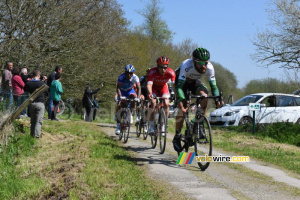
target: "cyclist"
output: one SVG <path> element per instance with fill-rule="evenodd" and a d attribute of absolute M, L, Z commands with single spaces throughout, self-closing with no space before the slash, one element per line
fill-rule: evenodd
<path fill-rule="evenodd" d="M 146 71 L 146 75 L 141 77 L 139 80 L 140 80 L 141 92 L 141 99 L 142 101 L 146 99 L 147 99 L 148 95 L 147 86 L 147 75 L 149 71 L 152 68 L 148 68 Z M 139 122 L 140 120 L 140 116 L 137 116 L 137 120 L 135 121 Z M 140 106 L 144 106 L 143 104 Z"/>
<path fill-rule="evenodd" d="M 118 99 L 120 99 L 120 97 L 128 97 L 136 100 L 137 101 L 139 100 L 141 93 L 140 84 L 138 76 L 135 73 L 134 75 L 135 70 L 135 67 L 131 64 L 129 64 L 125 66 L 125 73 L 121 74 L 118 79 L 117 88 Z M 117 123 L 116 134 L 117 136 L 120 132 L 120 124 L 119 117 L 117 117 Z M 131 105 L 131 112 L 134 113 L 135 107 L 135 102 L 132 102 Z M 120 109 L 120 105 L 118 105 L 116 111 L 117 114 L 119 109 Z M 137 88 L 137 95 L 136 93 L 134 89 L 134 88 L 135 84 Z M 131 116 L 130 123 L 132 123 L 133 122 L 132 115 Z"/>
<path fill-rule="evenodd" d="M 151 68 L 148 68 L 146 71 L 146 75 L 141 77 L 140 79 L 141 91 L 141 98 L 142 100 L 147 99 L 148 95 L 147 86 L 147 75 Z"/>
<path fill-rule="evenodd" d="M 173 140 L 173 144 L 175 151 L 180 152 L 182 151 L 181 142 L 181 131 L 183 124 L 186 112 L 188 108 L 186 100 L 187 91 L 191 91 L 195 95 L 201 95 L 208 96 L 208 91 L 207 87 L 203 84 L 201 80 L 203 77 L 207 77 L 210 85 L 213 96 L 219 96 L 219 90 L 216 84 L 215 73 L 213 65 L 209 62 L 210 54 L 208 50 L 204 48 L 196 48 L 193 52 L 192 58 L 187 60 L 183 61 L 178 69 L 176 69 L 176 78 L 177 100 L 177 104 L 179 111 L 178 115 L 176 117 L 176 133 Z M 203 99 L 200 103 L 205 115 L 207 107 L 207 99 Z M 217 107 L 221 107 L 221 102 L 216 101 Z"/>
<path fill-rule="evenodd" d="M 154 97 L 161 97 L 166 98 L 165 101 L 165 107 L 164 107 L 167 117 L 169 114 L 169 101 L 167 98 L 171 97 L 170 96 L 167 83 L 168 82 L 170 78 L 173 85 L 174 85 L 175 78 L 175 74 L 174 70 L 168 67 L 169 63 L 169 59 L 166 57 L 162 56 L 157 59 L 157 67 L 152 68 L 148 73 L 147 80 L 147 89 L 149 94 L 149 98 L 152 102 L 152 106 L 150 110 L 149 130 L 149 134 L 154 133 L 153 120 L 154 116 L 154 112 L 156 104 L 156 101 Z"/>

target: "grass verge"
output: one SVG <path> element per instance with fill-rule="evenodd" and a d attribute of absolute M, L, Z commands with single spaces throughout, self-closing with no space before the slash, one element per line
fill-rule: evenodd
<path fill-rule="evenodd" d="M 0 199 L 12 199 L 18 196 L 21 199 L 27 196 L 32 196 L 36 192 L 40 190 L 41 186 L 44 182 L 42 178 L 33 175 L 29 175 L 25 180 L 22 176 L 24 171 L 23 168 L 18 167 L 22 159 L 37 155 L 38 151 L 35 140 L 30 136 L 28 129 L 18 129 L 20 128 L 19 124 L 13 124 L 15 127 L 12 134 L 9 137 L 8 144 L 5 146 L 0 146 Z M 24 134 L 20 134 L 19 130 L 25 133 Z"/>
<path fill-rule="evenodd" d="M 26 130 L 25 134 L 16 133 L 10 141 L 10 145 L 5 148 L 2 147 L 1 156 L 0 173 L 1 177 L 0 188 L 0 195 L 1 199 L 29 199 L 36 198 L 41 199 L 58 198 L 62 199 L 66 198 L 75 199 L 168 199 L 177 197 L 178 193 L 170 191 L 170 187 L 166 187 L 161 183 L 148 178 L 144 168 L 138 167 L 134 159 L 125 149 L 118 145 L 118 142 L 113 140 L 100 131 L 99 127 L 91 123 L 67 121 L 56 122 L 48 120 L 44 122 L 41 139 L 37 141 L 33 139 L 29 136 L 28 129 L 29 123 L 25 121 L 22 123 Z M 181 200 L 186 198 L 179 195 Z"/>
<path fill-rule="evenodd" d="M 260 135 L 254 135 L 251 133 L 243 132 L 239 132 L 231 130 L 221 129 L 213 129 L 214 142 L 214 146 L 225 150 L 232 151 L 236 153 L 241 154 L 245 156 L 250 156 L 250 159 L 253 158 L 276 165 L 300 174 L 300 151 L 299 147 L 292 145 L 280 143 L 274 139 L 269 137 L 264 137 Z"/>

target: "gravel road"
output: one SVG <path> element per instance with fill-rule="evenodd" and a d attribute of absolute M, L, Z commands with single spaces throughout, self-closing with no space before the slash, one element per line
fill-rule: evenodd
<path fill-rule="evenodd" d="M 166 151 L 163 155 L 159 154 L 158 146 L 155 150 L 151 148 L 150 139 L 144 140 L 136 137 L 134 125 L 132 126 L 128 142 L 124 144 L 120 142 L 127 150 L 132 152 L 138 165 L 146 165 L 149 170 L 149 177 L 170 183 L 176 190 L 185 194 L 187 198 L 200 199 L 268 199 L 272 200 L 281 199 L 300 199 L 300 181 L 299 177 L 295 178 L 290 176 L 285 172 L 275 168 L 271 165 L 266 163 L 261 163 L 250 158 L 250 163 L 211 163 L 208 169 L 204 172 L 199 169 L 196 161 L 189 165 L 177 165 L 176 162 L 178 158 L 173 149 L 171 141 L 173 134 L 168 134 L 168 138 Z M 114 132 L 116 126 L 109 124 L 98 124 L 101 130 L 114 139 L 118 140 Z M 233 155 L 232 153 L 223 151 L 218 149 L 214 149 L 214 155 Z"/>

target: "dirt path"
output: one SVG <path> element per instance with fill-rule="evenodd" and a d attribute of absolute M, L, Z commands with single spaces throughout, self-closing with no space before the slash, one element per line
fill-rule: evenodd
<path fill-rule="evenodd" d="M 166 152 L 162 155 L 159 154 L 158 147 L 152 150 L 149 138 L 145 141 L 141 138 L 137 138 L 135 133 L 132 132 L 127 143 L 123 144 L 125 148 L 132 152 L 136 159 L 138 165 L 146 165 L 149 169 L 149 173 L 152 178 L 166 181 L 172 185 L 187 196 L 196 199 L 270 199 L 274 200 L 279 199 L 300 199 L 300 180 L 295 178 L 290 177 L 283 171 L 268 166 L 264 166 L 252 159 L 250 163 L 239 164 L 229 163 L 214 163 L 204 172 L 200 171 L 195 161 L 190 165 L 176 165 L 177 157 L 173 149 L 171 142 L 172 135 L 169 134 Z M 108 135 L 117 140 L 114 130 L 115 126 L 108 124 L 99 124 L 100 128 Z M 217 155 L 221 153 L 227 155 L 231 155 L 217 150 L 213 152 Z M 135 129 L 132 126 L 132 131 Z"/>

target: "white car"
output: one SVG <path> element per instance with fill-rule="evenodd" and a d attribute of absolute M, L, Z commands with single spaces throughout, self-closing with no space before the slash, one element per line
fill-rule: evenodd
<path fill-rule="evenodd" d="M 253 111 L 249 111 L 249 103 L 260 103 L 260 110 L 255 112 L 255 123 L 267 124 L 277 122 L 289 122 L 296 123 L 300 124 L 300 96 L 298 95 L 275 93 L 257 93 L 246 96 L 241 99 L 230 105 L 226 105 L 219 109 L 214 110 L 210 115 L 209 120 L 211 125 L 226 126 L 234 126 L 243 125 L 249 123 L 253 123 Z"/>

